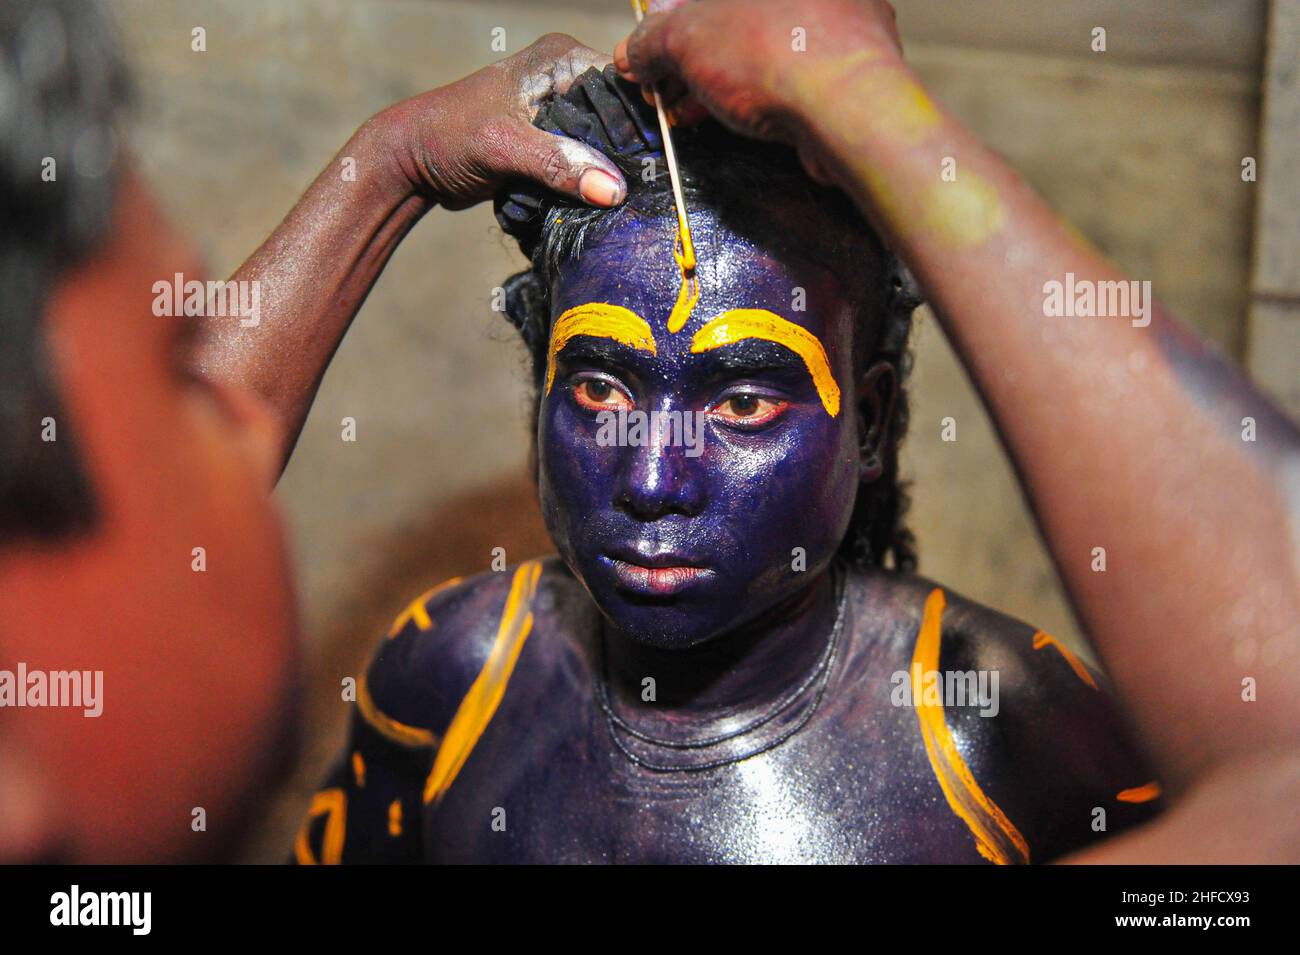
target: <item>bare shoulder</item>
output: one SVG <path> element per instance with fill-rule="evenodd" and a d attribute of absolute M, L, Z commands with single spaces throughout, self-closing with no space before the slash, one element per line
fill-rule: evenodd
<path fill-rule="evenodd" d="M 888 623 L 891 659 L 906 662 L 897 692 L 926 709 L 926 747 L 932 762 L 950 776 L 950 789 L 970 813 L 988 815 L 990 831 L 1008 833 L 1002 844 L 1008 857 L 1044 861 L 1151 818 L 1161 807 L 1160 791 L 1121 705 L 1111 694 L 1103 674 L 1062 641 L 1032 625 L 971 600 L 941 584 L 919 576 L 878 573 L 861 580 L 866 605 Z"/>
<path fill-rule="evenodd" d="M 526 641 L 549 640 L 554 618 L 574 597 L 575 580 L 557 557 L 526 561 L 501 571 L 490 571 L 466 578 L 453 578 L 418 595 L 399 615 L 380 642 L 358 690 L 358 703 L 368 722 L 415 728 L 438 736 L 444 731 L 461 701 L 490 661 L 500 658 L 514 662 Z"/>

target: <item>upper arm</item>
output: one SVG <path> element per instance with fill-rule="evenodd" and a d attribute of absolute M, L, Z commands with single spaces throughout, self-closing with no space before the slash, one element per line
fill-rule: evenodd
<path fill-rule="evenodd" d="M 420 830 L 424 783 L 467 680 L 465 673 L 473 668 L 473 636 L 456 623 L 464 596 L 453 588 L 458 578 L 421 595 L 406 608 L 379 643 L 363 676 L 357 680 L 349 722 L 347 745 L 312 800 L 294 846 L 293 859 L 300 863 L 415 862 L 422 857 Z"/>

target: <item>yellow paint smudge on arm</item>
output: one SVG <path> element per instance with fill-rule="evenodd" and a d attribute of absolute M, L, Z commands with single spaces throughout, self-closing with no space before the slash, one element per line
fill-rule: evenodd
<path fill-rule="evenodd" d="M 582 335 L 609 338 L 634 349 L 657 353 L 652 330 L 646 321 L 625 307 L 604 303 L 588 303 L 569 309 L 557 318 L 552 329 L 549 348 L 544 393 L 549 393 L 555 376 L 556 357 L 572 338 Z"/>
<path fill-rule="evenodd" d="M 710 320 L 696 333 L 692 341 L 691 353 L 700 353 L 750 338 L 769 340 L 785 346 L 803 359 L 827 413 L 834 418 L 839 412 L 841 391 L 831 372 L 828 356 L 820 341 L 808 330 L 764 309 L 736 309 L 724 313 Z"/>
<path fill-rule="evenodd" d="M 890 229 L 899 235 L 934 239 L 951 249 L 963 249 L 980 245 L 1000 232 L 1006 221 L 1006 212 L 996 187 L 971 170 L 960 170 L 955 181 L 935 181 L 925 185 L 919 194 L 902 192 L 892 179 L 879 169 L 868 164 L 859 164 L 858 171 L 863 177 L 876 208 Z"/>
<path fill-rule="evenodd" d="M 794 95 L 816 114 L 834 113 L 850 123 L 855 136 L 892 141 L 905 146 L 913 146 L 925 141 L 941 126 L 943 117 L 933 100 L 906 66 L 875 49 L 860 49 L 842 56 L 818 59 L 814 68 L 789 74 Z"/>
<path fill-rule="evenodd" d="M 927 754 L 935 775 L 951 809 L 970 829 L 980 855 L 996 864 L 1023 864 L 1029 862 L 1030 851 L 1026 840 L 995 802 L 984 793 L 958 750 L 950 729 L 946 726 L 943 704 L 926 703 L 924 697 L 914 701 Z M 913 656 L 913 668 L 919 665 L 922 673 L 939 673 L 943 613 L 945 598 L 942 589 L 934 588 L 927 598 Z"/>

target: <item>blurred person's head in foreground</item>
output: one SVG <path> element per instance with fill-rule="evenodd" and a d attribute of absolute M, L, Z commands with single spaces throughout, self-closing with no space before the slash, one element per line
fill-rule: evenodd
<path fill-rule="evenodd" d="M 280 528 L 268 497 L 275 451 L 272 420 L 252 398 L 209 384 L 190 372 L 188 350 L 198 327 L 193 319 L 155 316 L 153 283 L 199 272 L 191 248 L 168 225 L 131 169 L 119 137 L 127 77 L 110 26 L 98 5 L 76 0 L 6 0 L 0 7 L 0 378 L 0 703 L 0 860 L 159 860 L 225 851 L 242 815 L 238 797 L 267 772 L 289 695 L 297 624 Z M 103 674 L 94 706 L 50 706 L 94 691 L 96 670 Z"/>

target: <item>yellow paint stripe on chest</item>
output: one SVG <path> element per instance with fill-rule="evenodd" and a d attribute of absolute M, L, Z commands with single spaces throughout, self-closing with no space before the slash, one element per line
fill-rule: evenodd
<path fill-rule="evenodd" d="M 495 640 L 486 662 L 455 713 L 439 749 L 424 790 L 424 802 L 437 804 L 447 792 L 499 706 L 519 655 L 533 625 L 531 607 L 541 570 L 540 561 L 523 563 L 515 572 Z"/>
<path fill-rule="evenodd" d="M 952 810 L 968 827 L 975 838 L 977 851 L 985 858 L 996 864 L 1023 864 L 1029 862 L 1029 847 L 1023 836 L 992 799 L 984 793 L 958 750 L 951 731 L 946 724 L 942 703 L 926 703 L 924 697 L 914 701 L 927 753 L 937 780 Z M 914 651 L 913 668 L 919 665 L 922 673 L 939 672 L 943 612 L 945 599 L 942 589 L 936 588 L 928 596 Z"/>
<path fill-rule="evenodd" d="M 726 312 L 712 319 L 699 329 L 692 340 L 691 353 L 700 353 L 751 338 L 773 341 L 791 350 L 803 360 L 826 411 L 833 417 L 837 416 L 840 408 L 841 391 L 831 372 L 829 359 L 821 342 L 811 332 L 765 309 L 734 309 Z"/>

